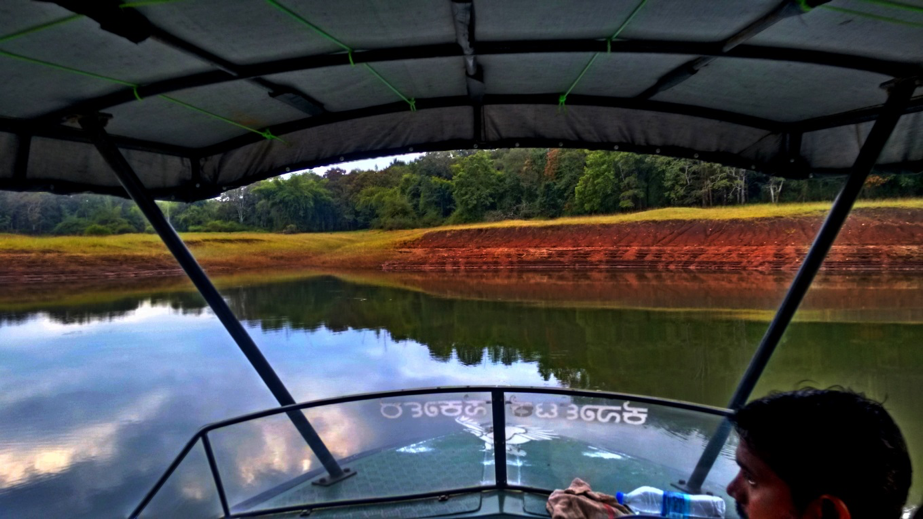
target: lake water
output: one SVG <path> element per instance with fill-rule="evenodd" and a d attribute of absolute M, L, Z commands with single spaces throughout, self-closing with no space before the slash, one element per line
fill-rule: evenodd
<path fill-rule="evenodd" d="M 351 393 L 429 386 L 492 384 L 568 386 L 657 396 L 725 406 L 784 292 L 791 275 L 654 273 L 524 273 L 498 274 L 337 275 L 302 273 L 218 279 L 219 288 L 298 402 Z M 169 279 L 4 288 L 0 298 L 0 517 L 123 517 L 133 508 L 192 434 L 206 423 L 273 406 L 275 401 L 201 298 L 182 280 Z M 819 278 L 756 389 L 755 395 L 802 386 L 850 386 L 886 403 L 907 437 L 918 474 L 923 468 L 923 277 L 908 275 L 830 275 Z M 923 477 L 916 476 L 911 501 L 923 498 Z"/>

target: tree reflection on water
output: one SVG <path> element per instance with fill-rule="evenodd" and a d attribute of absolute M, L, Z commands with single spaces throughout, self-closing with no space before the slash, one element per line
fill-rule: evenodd
<path fill-rule="evenodd" d="M 548 384 L 651 395 L 724 406 L 784 293 L 789 275 L 645 273 L 537 273 L 496 275 L 290 276 L 282 280 L 218 279 L 220 289 L 298 400 L 422 385 L 468 384 Z M 0 467 L 0 515 L 99 517 L 125 515 L 199 425 L 275 404 L 198 295 L 180 280 L 149 280 L 133 286 L 85 284 L 60 290 L 10 288 L 0 301 Z M 918 411 L 923 361 L 923 281 L 907 276 L 821 276 L 769 366 L 755 393 L 795 387 L 805 381 L 817 386 L 843 384 L 884 400 L 906 433 L 916 466 L 923 464 L 923 418 Z M 682 438 L 702 435 L 693 424 L 664 427 Z M 921 484 L 910 495 L 919 501 Z"/>

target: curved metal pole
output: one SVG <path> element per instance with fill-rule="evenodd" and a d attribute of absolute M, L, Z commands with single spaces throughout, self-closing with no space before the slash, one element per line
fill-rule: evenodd
<path fill-rule="evenodd" d="M 104 122 L 98 114 L 79 118 L 80 124 L 115 173 L 120 182 L 153 227 L 257 372 L 281 406 L 294 404 L 295 401 L 262 353 L 236 317 L 176 232 L 168 222 L 129 164 L 104 130 Z M 286 413 L 330 475 L 330 480 L 339 480 L 354 473 L 342 469 L 302 412 L 294 411 Z"/>
<path fill-rule="evenodd" d="M 848 178 L 838 195 L 774 318 L 770 324 L 761 342 L 727 407 L 733 410 L 741 408 L 749 398 L 756 384 L 842 227 L 860 193 L 866 179 L 873 168 L 914 92 L 919 79 L 899 80 L 891 86 L 888 98 L 879 117 L 867 137 L 852 167 Z M 731 423 L 725 419 L 718 427 L 706 446 L 688 482 L 680 487 L 691 493 L 701 492 L 701 487 L 729 436 L 732 429 Z"/>

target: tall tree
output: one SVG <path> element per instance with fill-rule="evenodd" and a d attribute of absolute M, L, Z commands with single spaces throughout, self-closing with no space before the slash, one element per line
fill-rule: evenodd
<path fill-rule="evenodd" d="M 291 175 L 288 179 L 278 178 L 258 184 L 252 191 L 261 198 L 256 208 L 267 214 L 270 225 L 274 230 L 318 231 L 331 229 L 335 218 L 331 210 L 333 205 L 330 193 L 326 188 L 323 179 L 312 173 Z"/>
<path fill-rule="evenodd" d="M 594 151 L 587 154 L 586 166 L 584 174 L 580 179 L 575 189 L 575 203 L 579 211 L 587 213 L 606 213 L 615 211 L 618 206 L 616 193 L 618 186 L 616 174 L 615 158 L 607 151 Z"/>
<path fill-rule="evenodd" d="M 456 211 L 454 217 L 456 221 L 464 222 L 477 221 L 483 218 L 486 211 L 494 206 L 500 181 L 500 176 L 494 168 L 489 156 L 486 152 L 478 152 L 461 160 L 458 164 L 453 166 L 454 174 L 453 182 Z"/>

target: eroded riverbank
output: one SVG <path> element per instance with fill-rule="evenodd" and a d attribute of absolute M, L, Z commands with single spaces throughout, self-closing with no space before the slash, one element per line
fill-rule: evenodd
<path fill-rule="evenodd" d="M 798 268 L 823 220 L 823 211 L 811 210 L 784 216 L 735 217 L 731 210 L 690 210 L 688 217 L 663 217 L 663 210 L 601 218 L 579 218 L 540 222 L 515 222 L 395 231 L 367 231 L 287 235 L 263 233 L 190 233 L 183 237 L 201 264 L 213 275 L 244 271 L 254 272 L 303 268 L 402 271 L 576 270 L 656 270 L 790 272 Z M 171 277 L 182 273 L 156 235 L 33 238 L 0 235 L 0 284 L 20 284 L 48 281 Z M 862 207 L 854 211 L 829 254 L 823 268 L 829 271 L 852 272 L 923 272 L 923 208 L 911 206 L 888 207 Z"/>

